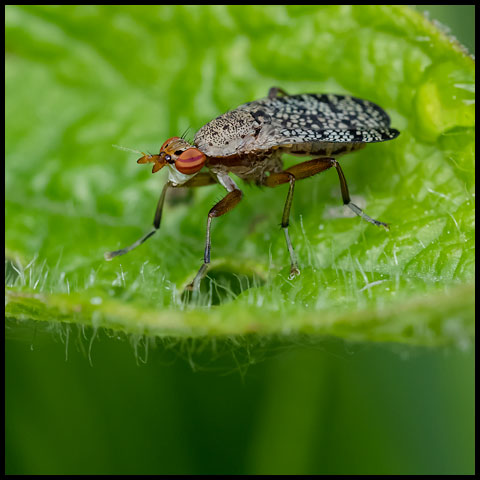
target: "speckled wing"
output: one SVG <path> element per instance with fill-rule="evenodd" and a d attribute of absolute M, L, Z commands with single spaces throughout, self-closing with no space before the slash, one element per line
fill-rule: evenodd
<path fill-rule="evenodd" d="M 345 95 L 321 94 L 302 94 L 290 96 L 279 96 L 272 99 L 267 98 L 247 103 L 212 120 L 197 132 L 194 142 L 206 155 L 218 157 L 252 153 L 259 150 L 265 150 L 284 145 L 296 145 L 304 143 L 369 143 L 387 141 L 395 138 L 400 134 L 397 130 L 390 128 L 390 119 L 383 109 L 369 101 Z"/>

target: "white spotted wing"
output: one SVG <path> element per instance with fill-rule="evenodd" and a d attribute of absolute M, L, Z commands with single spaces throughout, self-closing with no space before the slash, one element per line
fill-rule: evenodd
<path fill-rule="evenodd" d="M 399 134 L 398 130 L 390 128 L 390 118 L 382 108 L 372 102 L 345 95 L 321 94 L 302 94 L 289 96 L 278 96 L 274 98 L 266 98 L 245 104 L 216 118 L 201 128 L 195 136 L 194 144 L 209 157 L 221 157 L 242 154 L 247 154 L 288 145 L 342 143 L 370 143 L 386 141 L 396 138 Z"/>

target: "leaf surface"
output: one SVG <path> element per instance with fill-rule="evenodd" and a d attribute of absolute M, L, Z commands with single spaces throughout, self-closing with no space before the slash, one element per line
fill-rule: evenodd
<path fill-rule="evenodd" d="M 424 345 L 448 344 L 467 345 L 474 335 L 474 62 L 461 46 L 413 9 L 396 6 L 6 6 L 6 317 L 15 320 L 76 323 L 138 334 L 163 336 L 323 334 L 358 341 L 388 341 Z M 212 266 L 199 298 L 187 300 L 181 293 L 202 262 L 207 211 L 224 193 L 219 185 L 174 193 L 168 199 L 160 232 L 134 252 L 106 263 L 102 253 L 129 245 L 149 229 L 165 177 L 135 164 L 137 155 L 112 148 L 112 144 L 155 153 L 166 138 L 181 135 L 188 127 L 190 139 L 205 122 L 241 104 L 264 96 L 276 84 L 291 93 L 346 93 L 378 103 L 388 112 L 401 134 L 396 140 L 369 146 L 341 159 L 353 200 L 372 216 L 392 225 L 388 233 L 349 215 L 342 206 L 337 174 L 330 172 L 297 183 L 291 218 L 290 234 L 300 261 L 301 276 L 289 281 L 288 254 L 279 225 L 287 191 L 286 186 L 270 190 L 240 184 L 246 196 L 235 210 L 213 223 Z"/>

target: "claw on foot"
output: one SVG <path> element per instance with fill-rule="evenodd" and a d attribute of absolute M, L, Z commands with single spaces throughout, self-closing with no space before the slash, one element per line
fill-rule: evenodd
<path fill-rule="evenodd" d="M 192 282 L 187 285 L 184 288 L 181 294 L 181 298 L 183 302 L 189 303 L 191 302 L 195 302 L 198 297 L 200 293 L 200 291 L 199 286 L 195 287 L 194 282 Z"/>
<path fill-rule="evenodd" d="M 296 265 L 292 265 L 290 273 L 288 279 L 291 280 L 295 278 L 295 277 L 300 275 L 300 271 Z"/>

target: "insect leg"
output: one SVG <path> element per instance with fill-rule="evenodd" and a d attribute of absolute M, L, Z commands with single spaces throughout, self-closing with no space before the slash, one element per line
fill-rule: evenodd
<path fill-rule="evenodd" d="M 237 188 L 235 188 L 226 195 L 225 197 L 212 207 L 208 214 L 207 223 L 206 241 L 204 255 L 204 262 L 200 268 L 194 279 L 186 288 L 188 290 L 198 290 L 200 283 L 206 272 L 210 263 L 211 245 L 211 224 L 213 218 L 218 217 L 227 213 L 237 205 L 241 199 L 243 195 L 242 191 Z"/>
<path fill-rule="evenodd" d="M 166 192 L 171 185 L 168 181 L 164 186 L 161 193 L 157 206 L 156 210 L 153 224 L 154 228 L 131 245 L 122 249 L 110 252 L 105 252 L 104 256 L 105 260 L 109 261 L 118 256 L 123 255 L 127 253 L 137 247 L 143 243 L 149 238 L 156 233 L 160 225 L 162 213 Z"/>
<path fill-rule="evenodd" d="M 202 172 L 197 174 L 192 178 L 185 183 L 175 188 L 188 187 L 195 187 L 212 185 L 217 183 L 217 181 L 210 173 L 206 172 Z"/>
<path fill-rule="evenodd" d="M 280 94 L 284 96 L 288 96 L 288 94 L 286 91 L 279 87 L 271 87 L 269 90 L 268 97 L 269 99 L 273 99 L 277 97 Z"/>
<path fill-rule="evenodd" d="M 271 174 L 265 181 L 265 185 L 272 187 L 289 182 L 290 184 L 282 217 L 281 227 L 283 228 L 290 257 L 291 265 L 291 270 L 289 278 L 291 279 L 300 274 L 295 253 L 291 242 L 288 230 L 291 205 L 293 200 L 295 181 L 314 175 L 332 167 L 332 163 L 333 159 L 326 158 L 324 159 L 316 159 L 298 164 L 282 172 Z"/>
<path fill-rule="evenodd" d="M 216 183 L 216 181 L 210 174 L 201 172 L 181 186 L 174 186 L 169 182 L 166 183 L 163 188 L 156 208 L 153 224 L 154 228 L 147 233 L 131 245 L 122 249 L 110 252 L 106 252 L 104 255 L 105 260 L 109 261 L 116 257 L 127 253 L 140 245 L 156 233 L 160 226 L 164 202 L 168 188 L 189 187 L 202 186 Z"/>
<path fill-rule="evenodd" d="M 352 210 L 356 214 L 361 217 L 368 222 L 380 227 L 381 226 L 388 230 L 389 230 L 389 226 L 385 223 L 374 219 L 369 216 L 362 211 L 358 206 L 351 202 L 349 193 L 345 177 L 339 163 L 335 159 L 333 165 L 336 169 L 339 177 L 341 189 L 342 196 L 344 204 Z"/>
<path fill-rule="evenodd" d="M 333 158 L 318 158 L 292 166 L 285 171 L 294 173 L 296 180 L 308 177 L 332 167 L 336 168 L 339 177 L 343 202 L 348 207 L 356 214 L 365 220 L 377 226 L 382 226 L 386 229 L 389 229 L 388 224 L 374 219 L 363 212 L 358 206 L 351 202 L 346 180 L 343 172 L 338 161 Z"/>
<path fill-rule="evenodd" d="M 284 232 L 288 250 L 289 251 L 291 267 L 290 271 L 289 280 L 300 274 L 297 261 L 296 255 L 293 248 L 288 231 L 290 211 L 292 203 L 296 177 L 293 173 L 285 171 L 284 172 L 274 173 L 265 179 L 265 185 L 272 187 L 289 182 L 289 188 L 282 216 L 281 226 Z"/>

